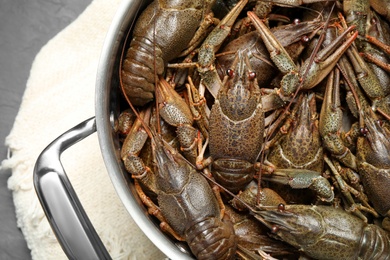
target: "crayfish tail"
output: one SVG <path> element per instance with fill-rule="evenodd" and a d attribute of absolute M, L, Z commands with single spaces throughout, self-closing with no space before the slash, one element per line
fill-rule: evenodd
<path fill-rule="evenodd" d="M 194 225 L 190 229 L 186 231 L 186 235 L 187 241 L 192 251 L 198 259 L 234 259 L 237 246 L 237 238 L 234 232 L 233 226 L 230 221 L 223 221 L 218 218 L 209 218 Z M 205 243 L 205 237 L 209 237 L 207 243 Z"/>

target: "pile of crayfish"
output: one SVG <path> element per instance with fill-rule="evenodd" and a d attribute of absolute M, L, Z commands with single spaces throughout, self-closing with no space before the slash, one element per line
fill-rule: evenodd
<path fill-rule="evenodd" d="M 122 143 L 121 156 L 124 166 L 132 177 L 138 194 L 148 211 L 172 239 L 185 242 L 194 258 L 202 259 L 390 259 L 390 46 L 390 2 L 377 0 L 322 1 L 318 0 L 284 1 L 153 0 L 138 17 L 121 61 L 119 86 L 124 100 L 116 127 Z"/>

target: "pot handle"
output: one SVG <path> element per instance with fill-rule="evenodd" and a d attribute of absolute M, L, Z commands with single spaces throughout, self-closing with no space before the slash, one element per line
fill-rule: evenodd
<path fill-rule="evenodd" d="M 41 204 L 52 228 L 63 250 L 69 259 L 111 259 L 111 258 L 89 219 L 78 198 L 66 174 L 60 161 L 60 157 L 61 153 L 74 144 L 95 132 L 96 130 L 96 123 L 95 116 L 83 122 L 61 135 L 45 148 L 38 158 L 35 165 L 33 178 L 35 189 Z"/>

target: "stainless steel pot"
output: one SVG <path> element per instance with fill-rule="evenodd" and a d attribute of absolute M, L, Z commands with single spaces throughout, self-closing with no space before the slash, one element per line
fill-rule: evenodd
<path fill-rule="evenodd" d="M 122 165 L 119 154 L 120 149 L 118 140 L 113 127 L 118 114 L 118 75 L 121 51 L 124 44 L 127 31 L 131 28 L 138 13 L 148 2 L 141 0 L 123 0 L 115 16 L 107 35 L 101 56 L 97 74 L 95 107 L 96 117 L 87 120 L 66 132 L 51 143 L 41 154 L 36 163 L 34 171 L 34 185 L 39 199 L 52 228 L 58 240 L 69 259 L 111 259 L 84 210 L 60 162 L 60 154 L 69 147 L 91 134 L 97 131 L 101 151 L 105 164 L 114 187 L 123 204 L 136 223 L 151 241 L 165 254 L 172 259 L 192 259 L 182 248 L 160 231 L 158 226 L 149 215 L 139 199 L 129 176 Z"/>

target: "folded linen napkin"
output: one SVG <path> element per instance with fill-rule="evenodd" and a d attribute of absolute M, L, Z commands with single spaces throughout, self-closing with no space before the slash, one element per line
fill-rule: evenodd
<path fill-rule="evenodd" d="M 33 169 L 38 155 L 49 143 L 65 131 L 94 115 L 95 82 L 98 62 L 106 34 L 120 1 L 94 0 L 86 10 L 71 24 L 46 44 L 37 55 L 33 63 L 20 109 L 11 132 L 5 142 L 12 152 L 12 157 L 2 162 L 1 167 L 12 169 L 12 175 L 9 179 L 8 186 L 12 191 L 16 210 L 17 223 L 25 237 L 33 259 L 67 259 L 57 241 L 44 214 L 33 187 Z M 64 152 L 61 159 L 71 182 L 94 226 L 113 259 L 161 259 L 166 258 L 147 238 L 131 218 L 117 196 L 106 171 L 100 152 L 97 135 L 94 134 Z"/>

